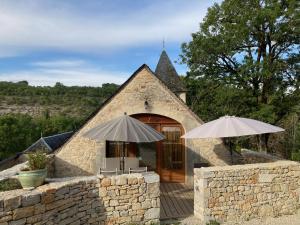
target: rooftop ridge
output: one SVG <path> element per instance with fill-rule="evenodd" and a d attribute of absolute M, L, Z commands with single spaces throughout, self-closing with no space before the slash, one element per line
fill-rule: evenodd
<path fill-rule="evenodd" d="M 52 135 L 48 136 L 43 136 L 40 138 L 51 138 L 62 135 L 72 133 L 75 131 L 66 131 L 68 132 L 64 132 Z"/>

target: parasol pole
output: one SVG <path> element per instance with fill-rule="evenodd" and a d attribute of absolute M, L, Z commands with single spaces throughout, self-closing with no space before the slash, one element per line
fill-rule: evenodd
<path fill-rule="evenodd" d="M 233 145 L 232 147 L 232 142 L 230 138 L 228 138 L 229 140 L 229 145 L 231 157 L 231 162 L 233 166 L 233 148 L 232 150 Z"/>
<path fill-rule="evenodd" d="M 225 137 L 225 143 L 226 141 L 229 147 L 231 158 L 231 162 L 233 166 L 233 148 L 232 150 L 233 147 L 232 142 L 230 137 Z"/>
<path fill-rule="evenodd" d="M 122 159 L 122 172 L 124 175 L 125 171 L 125 147 L 126 145 L 124 141 L 123 143 L 123 147 L 122 150 L 123 148 Z"/>

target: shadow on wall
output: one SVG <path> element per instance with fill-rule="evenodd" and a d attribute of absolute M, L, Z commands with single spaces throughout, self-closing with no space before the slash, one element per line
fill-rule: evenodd
<path fill-rule="evenodd" d="M 0 162 L 0 171 L 2 171 L 10 168 L 16 165 L 24 162 L 27 161 L 27 160 L 23 152 L 18 152 L 20 153 L 16 153 L 15 155 L 5 159 L 1 161 Z"/>
<path fill-rule="evenodd" d="M 55 157 L 54 168 L 54 177 L 59 178 L 65 177 L 84 176 L 88 176 L 95 175 L 78 167 L 78 166 L 71 164 L 70 163 L 66 161 L 61 159 L 62 158 Z"/>
<path fill-rule="evenodd" d="M 186 146 L 186 158 L 187 156 L 186 163 L 186 174 L 187 178 L 186 183 L 190 185 L 193 185 L 194 168 L 195 164 L 197 164 L 207 162 L 207 160 L 201 157 L 201 155 L 197 152 L 196 152 L 190 148 L 191 147 Z"/>
<path fill-rule="evenodd" d="M 239 152 L 233 151 L 232 154 L 232 158 L 231 156 L 230 149 L 229 149 L 222 143 L 220 144 L 215 145 L 213 151 L 218 158 L 219 159 L 223 161 L 228 165 L 234 165 L 243 164 L 243 157 Z"/>
<path fill-rule="evenodd" d="M 254 151 L 247 149 L 243 149 L 242 148 L 241 153 L 244 159 L 245 164 L 263 163 L 274 162 L 278 161 L 283 160 L 282 158 L 269 154 L 265 152 L 260 152 Z"/>

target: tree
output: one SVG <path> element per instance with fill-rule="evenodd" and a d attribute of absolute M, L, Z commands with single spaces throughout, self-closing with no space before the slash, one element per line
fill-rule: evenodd
<path fill-rule="evenodd" d="M 208 82 L 217 89 L 225 87 L 242 93 L 240 101 L 247 101 L 248 104 L 236 109 L 238 114 L 247 116 L 275 124 L 292 111 L 300 100 L 299 87 L 300 83 L 299 66 L 299 30 L 296 23 L 299 16 L 297 9 L 297 4 L 295 0 L 226 0 L 219 4 L 214 4 L 209 10 L 197 33 L 192 34 L 192 42 L 182 44 L 182 62 L 187 64 L 190 70 L 187 77 L 194 82 Z M 198 99 L 198 102 L 203 100 L 204 96 Z"/>
<path fill-rule="evenodd" d="M 28 83 L 28 81 L 24 80 L 22 81 L 17 82 L 17 84 L 26 86 L 30 85 Z"/>
<path fill-rule="evenodd" d="M 5 115 L 0 117 L 0 160 L 15 153 L 23 150 L 31 144 L 32 144 L 33 140 L 36 140 L 38 136 L 32 118 L 27 115 L 17 114 L 15 115 Z"/>
<path fill-rule="evenodd" d="M 43 136 L 47 136 L 64 132 L 77 130 L 75 128 L 79 127 L 82 122 L 82 120 L 74 117 L 70 117 L 61 115 L 57 115 L 47 118 L 43 117 L 35 118 L 34 121 L 36 128 L 39 132 L 41 135 L 41 132 Z"/>

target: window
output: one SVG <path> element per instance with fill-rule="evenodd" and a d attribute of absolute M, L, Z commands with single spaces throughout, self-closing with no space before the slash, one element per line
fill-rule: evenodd
<path fill-rule="evenodd" d="M 183 169 L 184 161 L 183 162 L 184 157 L 184 153 L 183 148 L 181 142 L 181 135 L 182 135 L 180 127 L 174 126 L 165 126 L 163 127 L 162 128 L 162 134 L 165 135 L 166 139 L 162 141 L 163 148 L 162 151 L 162 167 L 166 169 Z"/>
<path fill-rule="evenodd" d="M 152 170 L 156 170 L 156 160 L 157 158 L 156 153 L 157 155 L 156 149 L 157 151 L 156 143 L 154 142 L 151 143 L 138 143 L 137 146 L 137 157 L 139 158 L 141 167 L 142 166 L 147 166 L 149 170 L 154 171 Z"/>
<path fill-rule="evenodd" d="M 106 141 L 106 157 L 123 157 L 123 148 L 124 142 L 110 141 Z M 136 147 L 134 143 L 125 143 L 125 157 L 135 157 L 135 151 Z"/>

